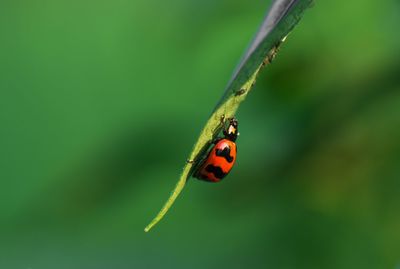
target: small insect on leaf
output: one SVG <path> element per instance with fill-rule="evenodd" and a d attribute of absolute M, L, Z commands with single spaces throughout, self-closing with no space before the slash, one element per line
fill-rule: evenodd
<path fill-rule="evenodd" d="M 174 202 L 184 187 L 188 179 L 191 175 L 209 181 L 215 182 L 221 180 L 232 168 L 228 160 L 223 164 L 217 161 L 217 153 L 213 153 L 208 151 L 210 144 L 219 134 L 222 128 L 221 123 L 221 118 L 227 119 L 233 118 L 240 104 L 246 97 L 252 87 L 255 83 L 257 76 L 262 68 L 271 63 L 277 53 L 280 46 L 287 36 L 299 21 L 307 8 L 311 6 L 313 0 L 274 0 L 260 28 L 257 33 L 236 69 L 222 96 L 201 132 L 199 137 L 193 148 L 185 165 L 182 173 L 176 185 L 169 198 L 157 215 L 145 229 L 146 233 L 163 218 Z M 229 156 L 236 158 L 236 145 L 225 143 L 218 144 L 213 148 L 220 151 L 223 156 Z M 229 153 L 225 148 L 229 146 Z"/>

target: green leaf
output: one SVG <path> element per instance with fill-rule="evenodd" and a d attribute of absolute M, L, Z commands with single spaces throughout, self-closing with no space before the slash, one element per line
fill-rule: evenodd
<path fill-rule="evenodd" d="M 258 74 L 263 67 L 271 62 L 275 56 L 281 44 L 300 19 L 306 9 L 311 6 L 313 0 L 275 0 L 272 4 L 260 28 L 251 44 L 247 50 L 235 71 L 222 97 L 215 108 L 203 129 L 189 157 L 190 162 L 187 162 L 184 168 L 179 180 L 166 203 L 157 215 L 145 229 L 146 233 L 156 224 L 160 221 L 170 208 L 184 187 L 188 179 L 192 174 L 200 160 L 204 158 L 211 141 L 221 132 L 221 118 L 228 118 L 233 117 L 239 106 L 246 97 L 256 80 Z"/>

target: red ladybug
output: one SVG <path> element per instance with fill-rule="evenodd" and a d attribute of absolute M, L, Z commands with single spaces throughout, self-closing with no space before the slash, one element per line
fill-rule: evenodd
<path fill-rule="evenodd" d="M 231 170 L 235 162 L 237 153 L 237 147 L 235 143 L 238 135 L 238 121 L 234 118 L 230 118 L 228 127 L 223 130 L 224 138 L 220 138 L 214 141 L 214 146 L 210 151 L 206 159 L 202 162 L 197 171 L 194 175 L 196 178 L 210 182 L 218 182 L 224 178 Z"/>

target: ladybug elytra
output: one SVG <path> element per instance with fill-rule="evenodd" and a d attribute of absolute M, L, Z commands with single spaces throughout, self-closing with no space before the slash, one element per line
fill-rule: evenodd
<path fill-rule="evenodd" d="M 212 142 L 215 144 L 210 151 L 208 155 L 200 165 L 198 170 L 194 175 L 196 178 L 210 182 L 218 182 L 224 178 L 231 170 L 235 162 L 237 153 L 237 147 L 235 142 L 237 138 L 238 134 L 238 121 L 234 118 L 230 118 L 228 127 L 223 131 L 224 137 L 220 138 Z"/>

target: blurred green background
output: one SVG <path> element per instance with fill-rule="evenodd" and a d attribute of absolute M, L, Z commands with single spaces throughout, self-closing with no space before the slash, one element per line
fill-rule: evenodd
<path fill-rule="evenodd" d="M 222 93 L 234 68 L 262 20 L 270 1 L 195 0 L 39 1 L 15 0 L 0 3 L 0 174 L 0 268 L 175 268 L 400 268 L 400 86 L 400 5 L 398 1 L 317 1 L 289 37 L 272 65 L 263 71 L 255 87 L 238 112 L 240 132 L 238 161 L 232 173 L 220 185 L 191 180 L 165 219 L 148 234 L 143 233 L 144 227 L 158 211 L 175 184 L 185 161 L 203 125 Z"/>

